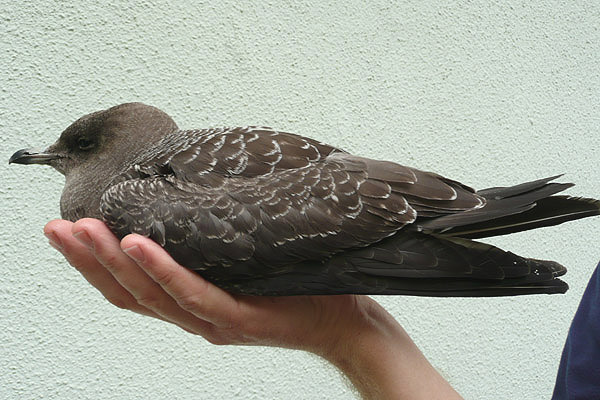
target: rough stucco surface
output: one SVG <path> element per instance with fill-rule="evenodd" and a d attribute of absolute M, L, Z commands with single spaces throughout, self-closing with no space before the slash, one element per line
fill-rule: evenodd
<path fill-rule="evenodd" d="M 142 101 L 165 109 L 182 127 L 263 124 L 309 136 L 366 156 L 379 157 L 438 172 L 480 188 L 565 173 L 565 179 L 578 183 L 569 193 L 600 197 L 600 78 L 598 66 L 600 50 L 600 5 L 590 2 L 560 4 L 539 0 L 529 2 L 426 2 L 290 1 L 242 3 L 236 1 L 206 2 L 114 1 L 108 5 L 44 1 L 32 2 L 0 1 L 0 161 L 22 147 L 50 144 L 69 123 L 86 113 L 127 101 Z M 0 398 L 21 399 L 216 399 L 346 399 L 354 396 L 339 374 L 316 357 L 290 350 L 243 347 L 216 347 L 177 328 L 112 307 L 48 246 L 41 230 L 46 221 L 57 217 L 62 177 L 50 168 L 13 166 L 0 162 L 2 183 L 0 190 Z M 588 278 L 599 258 L 600 219 L 590 219 L 490 241 L 520 254 L 557 260 L 570 268 L 566 278 L 573 288 L 565 295 L 494 299 L 377 298 L 404 326 L 431 361 L 467 399 L 548 399 L 566 332 Z"/>

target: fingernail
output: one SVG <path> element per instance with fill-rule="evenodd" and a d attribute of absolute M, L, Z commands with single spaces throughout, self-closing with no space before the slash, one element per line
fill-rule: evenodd
<path fill-rule="evenodd" d="M 49 240 L 49 244 L 56 249 L 60 251 L 64 250 L 63 249 L 63 246 L 61 241 L 60 240 L 54 233 L 50 232 L 51 233 L 44 233 L 44 234 L 47 238 Z"/>
<path fill-rule="evenodd" d="M 83 244 L 90 249 L 93 249 L 94 245 L 92 240 L 88 233 L 84 230 L 82 230 L 74 233 L 73 232 L 73 236 L 77 239 Z"/>
<path fill-rule="evenodd" d="M 126 254 L 135 261 L 139 263 L 144 262 L 145 258 L 143 253 L 139 247 L 139 246 L 135 245 L 134 246 L 127 248 L 123 249 L 124 253 Z"/>

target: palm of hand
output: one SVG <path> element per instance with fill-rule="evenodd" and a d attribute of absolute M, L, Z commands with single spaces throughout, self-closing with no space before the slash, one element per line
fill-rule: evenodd
<path fill-rule="evenodd" d="M 55 220 L 48 223 L 44 230 L 52 245 L 59 250 L 74 267 L 113 304 L 118 307 L 171 322 L 192 333 L 200 335 L 215 344 L 266 345 L 302 349 L 325 356 L 335 350 L 341 339 L 358 330 L 349 328 L 357 325 L 376 304 L 367 297 L 350 295 L 331 296 L 255 297 L 229 294 L 176 263 L 161 247 L 149 239 L 138 235 L 129 235 L 120 242 L 100 220 L 83 219 L 74 223 L 62 220 Z"/>

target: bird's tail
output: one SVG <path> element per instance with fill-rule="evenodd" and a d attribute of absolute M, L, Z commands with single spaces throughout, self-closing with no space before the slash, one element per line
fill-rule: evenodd
<path fill-rule="evenodd" d="M 550 182 L 561 175 L 509 187 L 498 187 L 481 190 L 476 193 L 485 198 L 487 202 L 485 206 L 479 209 L 449 215 L 422 222 L 421 227 L 425 230 L 443 233 L 444 236 L 450 236 L 473 239 L 507 234 L 542 227 L 556 225 L 564 222 L 596 215 L 600 215 L 600 201 L 588 198 L 561 196 L 552 196 L 574 185 L 569 183 L 556 183 Z"/>

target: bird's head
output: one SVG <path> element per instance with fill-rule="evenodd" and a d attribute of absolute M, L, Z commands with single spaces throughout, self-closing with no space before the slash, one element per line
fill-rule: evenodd
<path fill-rule="evenodd" d="M 129 159 L 137 155 L 132 149 L 140 149 L 139 142 L 144 142 L 150 144 L 155 143 L 167 134 L 178 129 L 176 124 L 168 115 L 157 108 L 139 103 L 126 103 L 105 110 L 92 113 L 81 117 L 64 130 L 57 142 L 44 149 L 23 149 L 18 151 L 11 156 L 9 163 L 28 164 L 41 164 L 50 165 L 66 176 L 73 171 L 104 163 L 114 163 L 120 161 L 115 159 L 115 155 L 127 155 Z"/>

